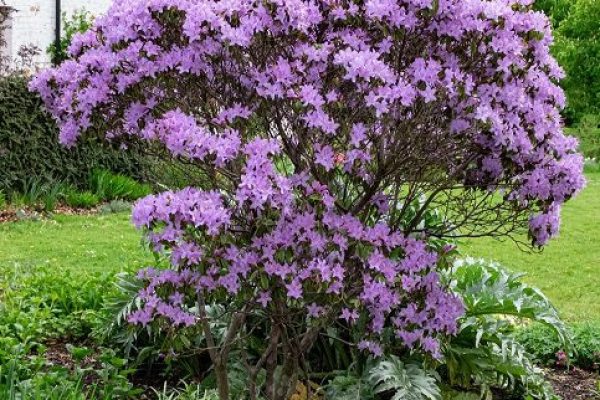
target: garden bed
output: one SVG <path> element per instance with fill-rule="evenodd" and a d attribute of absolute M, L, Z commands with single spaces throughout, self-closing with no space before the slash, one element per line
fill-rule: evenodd
<path fill-rule="evenodd" d="M 547 371 L 547 376 L 557 394 L 564 400 L 577 400 L 600 399 L 599 377 L 598 373 L 587 371 L 577 368 L 572 368 L 568 370 L 564 369 L 556 369 Z"/>
<path fill-rule="evenodd" d="M 0 211 L 0 223 L 13 222 L 24 220 L 35 220 L 51 218 L 51 216 L 56 214 L 65 215 L 94 215 L 99 213 L 101 207 L 95 207 L 90 209 L 76 208 L 65 206 L 59 206 L 50 213 L 37 211 L 27 208 L 9 209 Z"/>
<path fill-rule="evenodd" d="M 598 372 L 588 371 L 576 367 L 568 369 L 551 369 L 546 371 L 546 375 L 550 381 L 557 394 L 564 400 L 595 400 L 600 399 L 599 378 Z M 85 357 L 83 362 L 79 362 L 73 358 L 72 351 L 69 351 L 65 342 L 59 341 L 52 341 L 47 343 L 48 347 L 45 355 L 47 360 L 54 365 L 61 366 L 73 371 L 78 368 L 85 367 L 102 368 L 97 358 L 98 354 L 91 354 Z M 154 398 L 156 391 L 160 392 L 162 388 L 161 380 L 153 375 L 140 371 L 130 378 L 134 383 L 136 388 L 142 389 L 144 393 L 140 395 L 139 399 L 149 399 Z M 173 387 L 177 386 L 177 382 L 168 382 Z M 87 385 L 93 382 L 86 382 Z"/>

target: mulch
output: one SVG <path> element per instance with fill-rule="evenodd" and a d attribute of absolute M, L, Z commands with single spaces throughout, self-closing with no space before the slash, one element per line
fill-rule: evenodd
<path fill-rule="evenodd" d="M 58 214 L 63 215 L 93 215 L 98 214 L 100 208 L 98 207 L 90 209 L 81 209 L 64 206 L 60 206 L 50 213 L 46 212 L 37 211 L 33 209 L 27 208 L 12 209 L 0 210 L 0 223 L 13 222 L 21 220 L 40 220 L 52 218 L 52 215 Z"/>
<path fill-rule="evenodd" d="M 546 376 L 550 381 L 556 393 L 564 400 L 600 400 L 600 388 L 598 384 L 600 377 L 597 372 L 592 372 L 573 367 L 569 369 L 555 369 L 547 371 Z"/>

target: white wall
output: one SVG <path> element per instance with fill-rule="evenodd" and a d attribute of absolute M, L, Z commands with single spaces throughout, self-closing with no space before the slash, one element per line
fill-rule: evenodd
<path fill-rule="evenodd" d="M 12 30 L 12 51 L 13 57 L 16 57 L 19 49 L 22 45 L 27 45 L 32 44 L 37 46 L 43 51 L 36 61 L 41 64 L 46 64 L 50 62 L 50 58 L 46 53 L 47 48 L 55 39 L 55 0 L 6 0 L 6 4 L 15 8 L 17 11 L 13 13 Z M 62 11 L 70 15 L 74 10 L 84 8 L 95 16 L 104 13 L 108 8 L 113 0 L 95 0 L 91 1 L 81 0 L 62 0 Z"/>
<path fill-rule="evenodd" d="M 0 46 L 0 57 L 12 56 L 12 20 L 9 15 L 3 22 L 0 22 L 0 26 L 4 41 L 4 45 Z"/>

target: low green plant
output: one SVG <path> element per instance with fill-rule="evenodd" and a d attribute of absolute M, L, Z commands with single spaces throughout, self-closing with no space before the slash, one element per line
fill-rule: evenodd
<path fill-rule="evenodd" d="M 182 388 L 169 388 L 165 382 L 163 389 L 159 391 L 155 389 L 153 389 L 157 400 L 218 400 L 219 398 L 216 390 L 207 390 L 202 388 L 201 385 L 196 385 L 184 382 Z"/>
<path fill-rule="evenodd" d="M 369 360 L 363 373 L 358 373 L 357 365 L 344 372 L 338 373 L 325 385 L 326 400 L 371 400 L 384 398 L 394 400 L 440 400 L 442 395 L 438 373 L 432 370 L 425 368 L 422 363 L 411 361 L 405 361 L 394 355 L 376 360 Z"/>
<path fill-rule="evenodd" d="M 60 338 L 64 339 L 84 337 L 90 333 L 97 323 L 105 296 L 110 294 L 106 289 L 114 279 L 110 274 L 94 273 L 76 274 L 70 270 L 58 267 L 49 268 L 27 266 L 16 264 L 13 267 L 1 267 L 0 285 L 2 296 L 0 307 L 0 336 L 18 338 L 24 343 L 32 343 L 51 338 Z"/>
<path fill-rule="evenodd" d="M 0 365 L 0 399 L 101 400 L 129 398 L 138 398 L 140 393 L 130 382 L 129 377 L 134 371 L 125 359 L 109 348 L 105 349 L 79 344 L 92 338 L 91 334 L 103 320 L 100 316 L 105 296 L 109 295 L 113 278 L 112 274 L 76 272 L 60 267 L 49 268 L 15 264 L 11 266 L 0 266 Z M 55 365 L 46 358 L 48 343 L 52 341 L 56 343 L 67 341 L 66 348 L 77 365 L 73 371 L 66 366 Z M 89 365 L 83 360 L 91 356 L 95 362 Z"/>
<path fill-rule="evenodd" d="M 56 183 L 51 185 L 46 185 L 44 188 L 44 192 L 41 197 L 41 203 L 44 211 L 49 212 L 55 210 L 62 197 L 64 197 L 65 186 L 61 183 Z"/>
<path fill-rule="evenodd" d="M 100 207 L 100 214 L 106 214 L 126 212 L 130 212 L 132 207 L 132 203 L 122 200 L 113 200 L 105 204 Z"/>
<path fill-rule="evenodd" d="M 527 351 L 534 356 L 537 362 L 544 365 L 560 365 L 564 366 L 567 364 L 590 370 L 598 370 L 600 366 L 600 323 L 595 323 L 590 322 L 586 323 L 575 324 L 570 327 L 573 339 L 573 349 L 569 352 L 565 350 L 555 334 L 550 328 L 536 324 L 528 325 L 519 329 L 515 332 L 515 336 L 518 341 L 523 344 Z M 560 360 L 566 356 L 567 360 Z"/>
<path fill-rule="evenodd" d="M 74 190 L 70 190 L 65 194 L 64 198 L 66 205 L 75 208 L 83 208 L 88 209 L 92 208 L 96 206 L 100 203 L 100 198 L 96 194 L 89 191 L 85 191 L 81 192 Z"/>
<path fill-rule="evenodd" d="M 26 202 L 25 197 L 19 192 L 15 191 L 10 193 L 10 198 L 9 202 L 13 207 L 17 208 L 22 207 L 26 205 Z"/>
<path fill-rule="evenodd" d="M 33 207 L 40 204 L 45 192 L 47 188 L 41 181 L 40 179 L 34 178 L 30 178 L 24 181 L 23 186 L 18 195 L 14 197 L 19 199 L 14 202 L 18 205 L 27 206 Z"/>
<path fill-rule="evenodd" d="M 450 385 L 468 390 L 477 389 L 485 396 L 491 396 L 494 388 L 545 400 L 557 399 L 551 387 L 545 380 L 542 372 L 536 365 L 534 359 L 520 342 L 516 340 L 513 334 L 516 325 L 525 321 L 543 324 L 554 333 L 566 351 L 572 351 L 573 341 L 565 324 L 560 318 L 558 312 L 540 291 L 527 285 L 521 281 L 521 275 L 511 273 L 495 263 L 489 263 L 482 260 L 468 259 L 458 261 L 448 275 L 448 283 L 463 300 L 465 307 L 465 316 L 461 319 L 457 334 L 446 343 L 444 350 L 444 359 L 439 369 Z"/>
<path fill-rule="evenodd" d="M 62 182 L 48 183 L 44 183 L 39 179 L 35 178 L 31 178 L 26 180 L 23 186 L 20 190 L 11 192 L 10 203 L 15 207 L 24 207 L 36 209 L 38 211 L 44 211 L 49 212 L 55 210 L 64 192 L 65 187 Z M 6 197 L 3 191 L 0 195 L 0 209 L 3 209 L 2 202 L 6 207 Z"/>
<path fill-rule="evenodd" d="M 0 398 L 4 400 L 85 400 L 87 397 L 83 390 L 83 382 L 79 379 L 72 379 L 65 370 L 54 369 L 53 371 L 41 373 L 30 379 L 24 380 L 20 380 L 16 370 L 13 365 L 0 365 Z"/>
<path fill-rule="evenodd" d="M 374 390 L 376 394 L 388 393 L 392 394 L 391 400 L 437 400 L 441 398 L 441 393 L 438 383 L 437 373 L 425 370 L 421 366 L 414 363 L 405 363 L 397 357 L 392 355 L 387 359 L 381 360 L 370 372 L 370 378 L 374 384 Z"/>
<path fill-rule="evenodd" d="M 0 366 L 0 398 L 4 400 L 99 400 L 132 399 L 138 398 L 143 390 L 134 388 L 127 378 L 132 371 L 119 366 L 113 366 L 102 361 L 104 354 L 100 354 L 100 366 L 93 368 L 84 368 L 78 367 L 73 371 L 65 367 L 53 365 L 48 361 L 42 368 L 24 379 L 19 376 L 18 372 L 12 365 Z M 27 363 L 27 359 L 23 359 L 23 363 Z"/>
<path fill-rule="evenodd" d="M 586 323 L 576 326 L 574 329 L 575 353 L 574 362 L 579 366 L 586 369 L 591 369 L 598 370 L 600 367 L 600 324 L 596 323 Z"/>
<path fill-rule="evenodd" d="M 370 400 L 375 398 L 375 391 L 369 378 L 368 374 L 360 375 L 349 372 L 348 373 L 336 375 L 326 386 L 326 400 L 353 400 L 357 399 L 366 400 Z"/>
<path fill-rule="evenodd" d="M 107 170 L 94 170 L 91 175 L 90 180 L 90 189 L 100 198 L 108 201 L 118 199 L 133 201 L 146 196 L 152 193 L 152 189 L 150 185 L 140 183 L 130 177 L 120 174 L 115 174 Z"/>
<path fill-rule="evenodd" d="M 540 365 L 551 366 L 555 365 L 557 361 L 557 354 L 562 348 L 561 344 L 557 337 L 556 333 L 550 328 L 541 324 L 529 324 L 517 329 L 514 334 L 516 340 L 524 346 L 528 353 L 532 355 L 536 363 Z M 572 362 L 573 354 L 570 354 L 570 362 Z"/>

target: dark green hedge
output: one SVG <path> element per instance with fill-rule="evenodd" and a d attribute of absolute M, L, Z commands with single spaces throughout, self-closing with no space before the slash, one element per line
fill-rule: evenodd
<path fill-rule="evenodd" d="M 137 150 L 122 151 L 94 138 L 87 138 L 71 149 L 65 148 L 59 144 L 57 127 L 50 116 L 43 111 L 41 101 L 37 96 L 29 92 L 26 78 L 18 76 L 0 78 L 0 189 L 6 193 L 21 190 L 25 184 L 33 179 L 42 184 L 51 184 L 59 182 L 71 183 L 79 187 L 85 187 L 92 169 L 105 169 L 124 174 L 143 181 L 147 169 L 147 160 Z"/>

